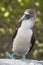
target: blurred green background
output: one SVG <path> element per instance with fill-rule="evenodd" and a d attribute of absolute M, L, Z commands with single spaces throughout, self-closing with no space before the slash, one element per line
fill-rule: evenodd
<path fill-rule="evenodd" d="M 37 18 L 36 19 L 36 23 L 34 29 L 33 28 L 35 35 L 36 39 L 35 44 L 33 48 L 30 53 L 27 54 L 26 58 L 32 59 L 43 60 L 43 0 L 0 0 L 0 58 L 9 58 L 5 55 L 7 54 L 4 54 L 4 50 L 2 49 L 6 49 L 5 50 L 10 52 L 11 54 L 12 52 L 12 39 L 13 31 L 14 33 L 16 26 L 17 28 L 17 23 L 18 19 L 22 16 L 24 11 L 26 10 L 24 9 L 31 8 L 35 10 L 36 10 Z"/>

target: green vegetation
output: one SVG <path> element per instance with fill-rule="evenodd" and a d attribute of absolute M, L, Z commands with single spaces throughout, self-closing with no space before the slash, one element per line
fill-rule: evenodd
<path fill-rule="evenodd" d="M 35 44 L 31 52 L 29 54 L 28 53 L 26 57 L 29 58 L 34 59 L 43 60 L 43 0 L 0 0 L 0 48 L 1 48 L 3 48 L 7 51 L 12 52 L 12 35 L 14 31 L 17 26 L 16 24 L 18 20 L 22 15 L 25 10 L 25 9 L 30 8 L 37 10 L 36 11 L 37 16 L 36 21 L 36 23 L 34 29 L 33 28 L 35 35 L 36 39 Z M 2 53 L 1 52 L 3 52 L 3 50 L 1 49 L 0 52 L 0 59 L 1 58 L 7 58 L 7 56 Z"/>

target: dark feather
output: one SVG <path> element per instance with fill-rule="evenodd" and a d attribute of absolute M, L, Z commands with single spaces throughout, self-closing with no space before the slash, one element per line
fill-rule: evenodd
<path fill-rule="evenodd" d="M 18 29 L 17 27 L 14 33 L 13 32 L 12 40 L 13 42 L 13 40 L 16 36 Z"/>
<path fill-rule="evenodd" d="M 35 39 L 34 32 L 31 39 L 31 46 L 29 52 L 31 51 L 33 47 L 35 42 Z"/>

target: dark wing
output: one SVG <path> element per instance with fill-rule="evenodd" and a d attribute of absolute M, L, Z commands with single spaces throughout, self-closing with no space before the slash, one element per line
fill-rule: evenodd
<path fill-rule="evenodd" d="M 13 32 L 12 40 L 13 42 L 13 40 L 16 36 L 18 29 L 17 27 L 14 33 Z"/>
<path fill-rule="evenodd" d="M 31 51 L 33 47 L 35 42 L 35 39 L 34 32 L 31 39 L 31 46 L 29 52 Z"/>

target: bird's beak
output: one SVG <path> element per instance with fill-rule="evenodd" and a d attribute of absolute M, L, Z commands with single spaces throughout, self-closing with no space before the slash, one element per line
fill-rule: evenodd
<path fill-rule="evenodd" d="M 18 20 L 18 24 L 20 22 L 21 23 L 25 18 L 26 20 L 26 15 L 25 14 Z"/>

